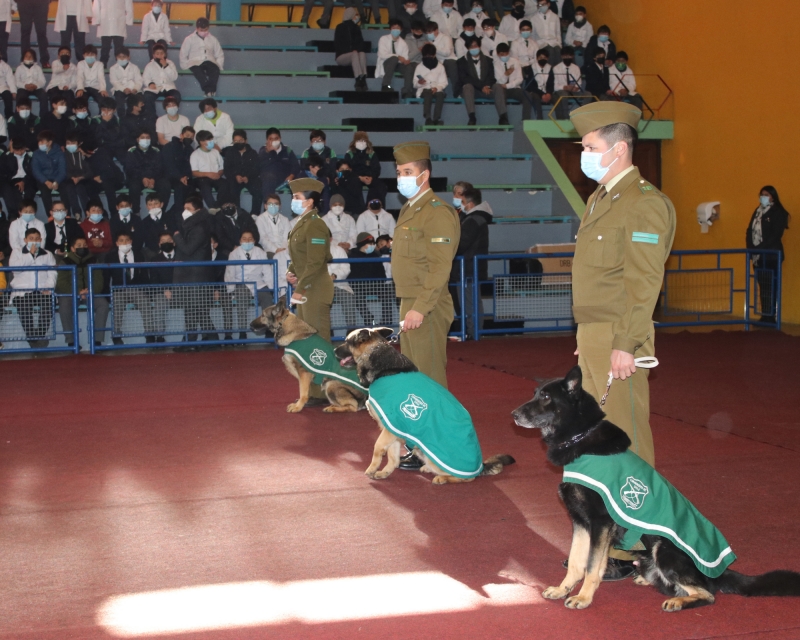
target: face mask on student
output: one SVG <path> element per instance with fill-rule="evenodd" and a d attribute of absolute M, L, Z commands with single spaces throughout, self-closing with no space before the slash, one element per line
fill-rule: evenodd
<path fill-rule="evenodd" d="M 55 221 L 60 222 L 64 221 L 66 217 L 66 211 L 54 211 L 52 215 Z"/>
<path fill-rule="evenodd" d="M 465 30 L 464 33 L 468 38 L 470 38 L 474 36 L 474 30 Z"/>
<path fill-rule="evenodd" d="M 474 57 L 478 57 L 480 53 L 480 48 L 470 48 L 469 51 L 470 55 Z"/>
<path fill-rule="evenodd" d="M 448 15 L 452 12 L 453 8 L 451 7 L 444 7 L 443 5 L 442 9 L 443 13 L 447 15 Z"/>
<path fill-rule="evenodd" d="M 119 59 L 118 62 L 119 63 L 121 67 L 126 68 L 129 62 L 129 60 L 127 59 Z"/>
<path fill-rule="evenodd" d="M 240 246 L 245 252 L 249 252 L 253 250 L 255 245 L 254 242 L 242 242 Z"/>
<path fill-rule="evenodd" d="M 375 249 L 375 244 L 371 244 L 364 247 L 363 248 L 363 252 L 366 254 L 371 254 L 373 253 Z"/>
<path fill-rule="evenodd" d="M 344 207 L 340 205 L 336 205 L 331 207 L 331 212 L 335 215 L 341 215 L 344 211 Z"/>
<path fill-rule="evenodd" d="M 88 111 L 76 111 L 75 114 L 77 119 L 82 120 L 87 118 L 88 116 Z"/>
<path fill-rule="evenodd" d="M 540 5 L 538 8 L 539 13 L 544 14 L 548 12 L 549 8 L 549 6 L 547 5 Z"/>
<path fill-rule="evenodd" d="M 272 203 L 267 205 L 267 213 L 273 216 L 279 214 L 280 210 L 280 206 L 276 204 Z"/>
<path fill-rule="evenodd" d="M 472 8 L 472 12 L 476 14 L 480 14 L 482 11 L 482 7 L 480 6 L 473 6 Z"/>
<path fill-rule="evenodd" d="M 189 218 L 193 215 L 193 212 L 188 210 L 184 210 L 182 213 L 182 218 L 183 220 L 187 220 Z M 152 216 L 152 211 L 151 214 Z"/>
<path fill-rule="evenodd" d="M 142 149 L 146 150 L 150 147 L 151 143 L 151 142 L 149 138 L 147 139 L 140 139 L 139 141 L 139 145 Z"/>
<path fill-rule="evenodd" d="M 94 214 L 90 214 L 89 218 L 92 223 L 96 224 L 100 223 L 103 219 L 103 214 L 99 213 L 92 213 Z"/>
<path fill-rule="evenodd" d="M 31 111 L 28 109 L 23 109 L 18 111 L 19 114 L 22 119 L 27 119 L 30 115 Z"/>
<path fill-rule="evenodd" d="M 119 245 L 119 248 L 121 252 L 126 254 L 130 252 L 132 249 L 132 245 L 130 244 L 126 244 L 124 245 Z"/>
<path fill-rule="evenodd" d="M 234 148 L 238 151 L 241 151 L 245 149 L 246 143 L 238 142 L 233 144 Z"/>
<path fill-rule="evenodd" d="M 506 63 L 509 61 L 510 57 L 511 56 L 500 56 L 500 58 L 501 62 Z"/>
<path fill-rule="evenodd" d="M 433 58 L 427 58 L 427 57 L 422 60 L 423 65 L 428 69 L 431 70 L 435 69 L 438 65 L 438 61 L 435 57 Z"/>
<path fill-rule="evenodd" d="M 212 111 L 206 111 L 202 114 L 206 119 L 211 120 L 216 116 L 216 110 Z"/>
<path fill-rule="evenodd" d="M 627 64 L 623 62 L 617 62 L 616 64 L 615 62 L 615 66 L 620 72 L 624 72 L 627 68 Z"/>
<path fill-rule="evenodd" d="M 362 140 L 356 142 L 354 146 L 358 150 L 362 151 L 366 150 L 367 146 L 367 142 Z"/>
<path fill-rule="evenodd" d="M 462 200 L 461 198 L 453 197 L 452 202 L 453 206 L 457 209 L 460 209 L 462 206 Z"/>
<path fill-rule="evenodd" d="M 154 6 L 152 9 L 152 13 L 155 15 L 159 15 L 161 12 L 161 7 L 157 6 Z"/>
<path fill-rule="evenodd" d="M 158 219 L 162 212 L 162 208 L 153 208 L 148 211 L 148 215 L 154 220 Z"/>
<path fill-rule="evenodd" d="M 616 144 L 605 152 L 582 152 L 581 157 L 581 168 L 585 175 L 591 179 L 597 181 L 601 180 L 608 172 L 612 165 L 620 158 L 615 158 L 609 166 L 605 167 L 601 164 L 603 156 L 613 150 Z"/>
<path fill-rule="evenodd" d="M 66 150 L 70 153 L 76 153 L 78 149 L 78 145 L 76 144 L 67 144 L 66 146 Z"/>
<path fill-rule="evenodd" d="M 33 222 L 35 218 L 35 214 L 33 213 L 22 213 L 21 216 L 24 222 L 28 223 Z"/>
<path fill-rule="evenodd" d="M 90 66 L 94 64 L 96 60 L 96 56 L 84 56 L 84 61 Z"/>
<path fill-rule="evenodd" d="M 313 142 L 312 144 L 312 148 L 318 153 L 324 150 L 325 146 L 325 142 Z"/>
<path fill-rule="evenodd" d="M 770 205 L 770 198 L 769 196 L 761 195 L 759 198 L 760 204 L 762 207 L 766 207 Z"/>
<path fill-rule="evenodd" d="M 83 258 L 87 257 L 90 253 L 88 248 L 84 247 L 79 248 L 75 249 L 75 253 L 78 257 Z"/>
<path fill-rule="evenodd" d="M 160 250 L 165 253 L 170 253 L 174 250 L 175 246 L 174 243 L 170 242 L 164 242 L 166 243 L 161 243 L 159 246 Z"/>
<path fill-rule="evenodd" d="M 132 212 L 132 208 L 130 207 L 123 207 L 119 209 L 119 214 L 122 219 L 126 218 L 130 216 Z"/>
<path fill-rule="evenodd" d="M 45 153 L 48 151 L 48 147 L 47 144 L 39 144 L 38 146 L 39 150 Z"/>
<path fill-rule="evenodd" d="M 543 68 L 545 66 L 548 64 L 548 60 L 547 58 L 543 58 L 537 60 L 538 65 Z"/>
<path fill-rule="evenodd" d="M 431 42 L 435 41 L 435 33 L 427 33 L 426 36 L 427 40 Z"/>
<path fill-rule="evenodd" d="M 205 144 L 205 148 L 209 151 L 213 150 L 215 145 L 215 141 L 213 140 L 207 140 Z"/>
<path fill-rule="evenodd" d="M 37 241 L 30 241 L 26 243 L 27 249 L 28 247 L 29 252 L 34 252 L 37 247 L 38 249 L 38 247 L 40 243 Z"/>
<path fill-rule="evenodd" d="M 521 37 L 525 39 L 529 39 L 531 36 L 532 31 L 521 31 L 520 33 Z"/>
<path fill-rule="evenodd" d="M 169 107 L 165 110 L 169 116 L 174 116 L 178 114 L 178 107 L 174 106 L 173 107 Z"/>
<path fill-rule="evenodd" d="M 62 55 L 58 58 L 62 64 L 62 65 L 66 65 L 70 63 L 71 56 L 67 55 Z"/>
<path fill-rule="evenodd" d="M 416 13 L 417 7 L 415 6 L 411 6 L 413 7 L 407 7 L 405 8 L 408 14 L 412 14 Z"/>
<path fill-rule="evenodd" d="M 598 36 L 598 41 L 604 43 L 609 41 L 609 35 L 603 34 Z"/>
<path fill-rule="evenodd" d="M 281 140 L 274 140 L 270 143 L 272 147 L 272 148 L 277 151 L 281 146 Z"/>
<path fill-rule="evenodd" d="M 34 65 L 34 62 L 31 60 L 25 60 L 23 63 L 25 67 L 30 68 Z"/>
<path fill-rule="evenodd" d="M 60 105 L 56 107 L 56 112 L 60 115 L 64 115 L 67 111 L 67 106 L 65 105 Z"/>

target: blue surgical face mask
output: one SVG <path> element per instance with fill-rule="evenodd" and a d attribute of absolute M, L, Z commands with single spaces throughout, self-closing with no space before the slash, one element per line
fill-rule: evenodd
<path fill-rule="evenodd" d="M 472 7 L 472 12 L 476 14 L 478 14 L 482 12 L 482 7 L 478 6 L 474 6 L 476 7 Z"/>
<path fill-rule="evenodd" d="M 38 146 L 39 150 L 46 153 L 48 151 L 48 147 L 47 144 L 39 144 Z"/>
<path fill-rule="evenodd" d="M 598 41 L 601 42 L 606 42 L 609 40 L 609 36 L 604 34 L 598 36 Z"/>
<path fill-rule="evenodd" d="M 325 143 L 323 142 L 312 142 L 312 147 L 315 151 L 319 152 L 323 151 L 325 147 Z"/>
<path fill-rule="evenodd" d="M 139 142 L 139 146 L 143 149 L 147 149 L 149 148 L 151 143 L 150 139 L 140 139 Z"/>
<path fill-rule="evenodd" d="M 132 211 L 132 207 L 123 207 L 119 209 L 119 214 L 121 218 L 125 218 L 131 215 Z"/>
<path fill-rule="evenodd" d="M 420 176 L 402 176 L 397 178 L 397 187 L 399 193 L 408 199 L 413 198 L 420 190 L 421 186 L 417 184 L 417 178 Z"/>
<path fill-rule="evenodd" d="M 449 14 L 452 12 L 453 8 L 451 7 L 444 7 L 443 5 L 442 10 L 445 14 Z"/>
<path fill-rule="evenodd" d="M 762 195 L 759 198 L 761 207 L 766 207 L 770 205 L 770 198 L 771 197 Z"/>
<path fill-rule="evenodd" d="M 530 38 L 532 32 L 530 31 L 521 31 L 520 34 L 522 38 L 526 39 Z"/>
<path fill-rule="evenodd" d="M 544 14 L 549 10 L 549 7 L 546 5 L 542 5 L 538 7 L 538 9 L 539 13 Z"/>
<path fill-rule="evenodd" d="M 277 215 L 280 211 L 280 206 L 276 204 L 272 203 L 274 204 L 268 204 L 267 207 L 267 212 L 271 215 Z"/>
<path fill-rule="evenodd" d="M 510 56 L 500 56 L 500 60 L 504 63 L 507 63 L 510 58 Z"/>
<path fill-rule="evenodd" d="M 35 214 L 33 213 L 24 213 L 20 215 L 24 222 L 28 223 L 33 222 L 35 218 Z"/>
<path fill-rule="evenodd" d="M 242 242 L 240 246 L 245 252 L 249 252 L 253 250 L 254 246 L 254 242 Z"/>
<path fill-rule="evenodd" d="M 103 219 L 103 214 L 99 214 L 95 213 L 89 216 L 90 221 L 96 224 L 100 223 Z"/>
<path fill-rule="evenodd" d="M 214 111 L 207 111 L 203 113 L 203 115 L 206 119 L 211 120 L 216 116 L 216 110 L 212 110 Z"/>
<path fill-rule="evenodd" d="M 581 157 L 581 168 L 584 174 L 589 178 L 598 182 L 607 174 L 611 166 L 620 158 L 616 158 L 609 166 L 605 167 L 601 164 L 603 156 L 613 150 L 616 144 L 603 153 L 595 152 L 582 152 Z"/>
<path fill-rule="evenodd" d="M 87 65 L 91 65 L 95 63 L 97 57 L 93 56 L 86 56 L 85 55 L 84 60 L 87 64 Z"/>
<path fill-rule="evenodd" d="M 375 244 L 371 244 L 364 247 L 363 246 L 363 251 L 365 254 L 369 254 L 373 253 L 375 249 Z"/>
<path fill-rule="evenodd" d="M 460 198 L 455 197 L 452 199 L 452 203 L 455 208 L 458 209 L 462 207 L 462 199 Z"/>
<path fill-rule="evenodd" d="M 215 141 L 213 140 L 208 140 L 206 143 L 206 149 L 209 151 L 213 150 L 215 145 Z"/>
<path fill-rule="evenodd" d="M 435 33 L 427 33 L 426 36 L 427 40 L 432 42 L 435 41 Z"/>
<path fill-rule="evenodd" d="M 65 220 L 66 216 L 66 211 L 56 211 L 52 213 L 54 220 L 60 222 Z"/>
<path fill-rule="evenodd" d="M 77 152 L 78 148 L 78 145 L 74 144 L 68 144 L 67 143 L 66 148 L 68 152 L 73 153 Z"/>
<path fill-rule="evenodd" d="M 38 247 L 40 243 L 38 241 L 34 242 L 35 241 L 30 241 L 25 244 L 30 252 L 33 252 L 36 247 Z"/>
<path fill-rule="evenodd" d="M 469 51 L 470 55 L 474 57 L 478 57 L 480 53 L 480 48 L 471 48 Z"/>
<path fill-rule="evenodd" d="M 88 111 L 76 111 L 75 114 L 78 119 L 82 120 L 87 118 L 88 116 Z"/>
<path fill-rule="evenodd" d="M 305 210 L 304 201 L 295 199 L 292 199 L 291 204 L 291 209 L 294 214 L 298 215 L 302 214 Z"/>
<path fill-rule="evenodd" d="M 157 6 L 154 6 L 152 9 L 152 13 L 156 15 L 160 14 L 161 12 L 161 7 Z"/>
<path fill-rule="evenodd" d="M 392 29 L 390 32 L 391 36 L 394 38 L 398 38 L 401 34 L 401 30 L 399 29 Z"/>
<path fill-rule="evenodd" d="M 118 62 L 123 68 L 127 67 L 129 60 L 127 59 L 119 59 Z"/>

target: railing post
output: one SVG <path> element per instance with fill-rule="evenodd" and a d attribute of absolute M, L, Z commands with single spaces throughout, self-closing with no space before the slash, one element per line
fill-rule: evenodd
<path fill-rule="evenodd" d="M 89 350 L 91 355 L 95 355 L 96 352 L 95 345 L 94 306 L 94 293 L 93 289 L 94 265 L 88 265 L 87 283 L 88 287 L 87 298 L 87 329 L 89 344 Z"/>
<path fill-rule="evenodd" d="M 480 340 L 482 314 L 480 302 L 480 298 L 481 294 L 480 290 L 481 284 L 479 278 L 478 257 L 477 255 L 473 257 L 473 289 L 472 302 L 473 310 L 474 332 L 473 340 Z"/>
<path fill-rule="evenodd" d="M 461 308 L 460 329 L 460 337 L 462 341 L 466 341 L 466 316 L 468 312 L 469 306 L 466 296 L 466 285 L 465 262 L 463 256 L 458 258 L 460 265 L 460 278 L 459 293 L 460 297 L 459 306 Z"/>
<path fill-rule="evenodd" d="M 775 296 L 776 327 L 778 331 L 781 329 L 782 296 L 782 255 L 780 251 L 776 251 L 777 257 L 776 285 Z"/>
<path fill-rule="evenodd" d="M 71 300 L 72 304 L 73 330 L 73 342 L 74 348 L 73 353 L 77 355 L 80 350 L 79 340 L 80 330 L 79 326 L 78 299 L 77 276 L 77 267 L 73 264 L 71 268 L 72 292 Z"/>
<path fill-rule="evenodd" d="M 745 251 L 744 257 L 745 263 L 745 294 L 744 309 L 745 331 L 750 331 L 750 280 L 751 256 L 749 251 Z"/>

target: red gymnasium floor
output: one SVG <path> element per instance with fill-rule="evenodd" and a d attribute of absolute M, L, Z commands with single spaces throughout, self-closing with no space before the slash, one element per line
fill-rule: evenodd
<path fill-rule="evenodd" d="M 259 638 L 737 638 L 800 638 L 800 608 L 796 599 L 720 597 L 715 606 L 673 614 L 661 613 L 662 595 L 628 581 L 602 585 L 590 610 L 573 611 L 541 598 L 541 588 L 561 581 L 571 528 L 556 495 L 560 472 L 546 463 L 538 434 L 514 427 L 509 412 L 532 395 L 534 380 L 564 374 L 572 363 L 572 338 L 506 339 L 451 345 L 450 387 L 472 413 L 485 453 L 511 452 L 519 462 L 499 475 L 464 485 L 438 487 L 419 474 L 398 471 L 384 482 L 370 481 L 363 476 L 377 431 L 368 414 L 328 415 L 315 408 L 289 416 L 284 406 L 296 396 L 296 383 L 283 370 L 278 351 L 249 351 L 66 358 L 4 362 L 4 426 L 0 445 L 0 583 L 0 638 L 59 640 L 110 638 L 242 639 Z M 659 467 L 727 536 L 739 558 L 733 567 L 749 574 L 777 568 L 800 569 L 798 529 L 800 472 L 796 370 L 800 341 L 777 333 L 659 334 L 660 368 L 652 374 L 653 422 Z"/>

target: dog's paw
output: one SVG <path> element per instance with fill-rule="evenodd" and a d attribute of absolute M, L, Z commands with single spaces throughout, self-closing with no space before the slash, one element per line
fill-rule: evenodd
<path fill-rule="evenodd" d="M 569 595 L 569 591 L 561 587 L 555 587 L 551 586 L 543 591 L 542 596 L 547 599 L 562 599 Z"/>
<path fill-rule="evenodd" d="M 392 473 L 382 470 L 374 473 L 372 477 L 374 478 L 372 479 L 380 480 L 388 478 L 388 476 Z"/>
<path fill-rule="evenodd" d="M 636 575 L 633 580 L 633 583 L 637 585 L 644 586 L 650 586 L 651 584 L 650 582 L 646 580 L 643 576 L 639 575 Z"/>
<path fill-rule="evenodd" d="M 579 595 L 573 596 L 569 598 L 565 601 L 565 607 L 572 609 L 584 609 L 590 606 L 592 602 L 592 599 L 587 597 Z"/>
<path fill-rule="evenodd" d="M 666 612 L 674 612 L 681 611 L 683 607 L 683 600 L 680 598 L 672 598 L 667 600 L 662 603 L 662 610 Z"/>
<path fill-rule="evenodd" d="M 438 475 L 433 478 L 432 483 L 432 484 L 439 485 L 443 485 L 448 483 L 448 479 L 447 476 L 442 475 Z M 419 470 L 421 471 L 425 468 L 423 467 L 424 468 Z"/>
<path fill-rule="evenodd" d="M 301 411 L 303 407 L 303 405 L 298 402 L 294 402 L 296 403 L 292 403 L 287 406 L 287 412 L 292 413 L 297 413 Z"/>

